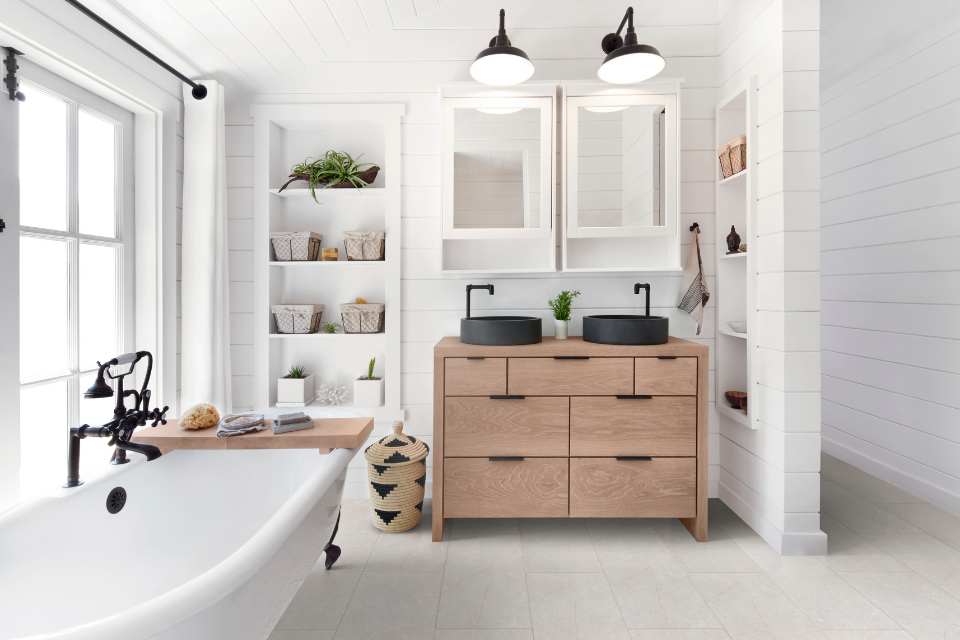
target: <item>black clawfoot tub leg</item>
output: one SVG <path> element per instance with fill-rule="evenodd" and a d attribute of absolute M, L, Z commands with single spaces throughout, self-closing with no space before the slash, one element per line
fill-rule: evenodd
<path fill-rule="evenodd" d="M 333 532 L 332 533 L 330 539 L 324 548 L 325 558 L 324 562 L 326 570 L 329 570 L 337 561 L 341 554 L 341 548 L 333 543 L 338 531 L 341 513 L 338 509 L 338 515 Z"/>

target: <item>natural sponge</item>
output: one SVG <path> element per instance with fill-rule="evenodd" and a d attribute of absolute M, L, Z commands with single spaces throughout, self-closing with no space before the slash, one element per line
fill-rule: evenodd
<path fill-rule="evenodd" d="M 217 409 L 212 404 L 202 403 L 193 406 L 183 413 L 179 421 L 179 425 L 182 429 L 189 430 L 196 430 L 205 429 L 217 426 L 220 421 L 220 415 Z"/>

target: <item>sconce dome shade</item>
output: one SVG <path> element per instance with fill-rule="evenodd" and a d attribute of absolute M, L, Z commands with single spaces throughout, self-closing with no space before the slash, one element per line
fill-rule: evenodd
<path fill-rule="evenodd" d="M 502 46 L 492 46 L 480 52 L 470 67 L 471 77 L 478 82 L 492 86 L 510 86 L 519 84 L 529 79 L 534 74 L 534 66 L 525 53 L 518 47 Z"/>
<path fill-rule="evenodd" d="M 601 80 L 613 84 L 629 84 L 642 82 L 659 74 L 665 67 L 665 61 L 659 51 L 654 46 L 643 44 L 626 44 L 610 52 L 598 70 L 598 76 Z"/>

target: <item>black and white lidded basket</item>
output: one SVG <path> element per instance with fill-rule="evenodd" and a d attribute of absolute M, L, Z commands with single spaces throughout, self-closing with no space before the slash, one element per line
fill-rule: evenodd
<path fill-rule="evenodd" d="M 373 523 L 378 529 L 388 532 L 402 532 L 416 527 L 421 520 L 426 480 L 426 459 L 430 449 L 425 443 L 412 436 L 403 434 L 403 423 L 398 421 L 393 424 L 393 432 L 375 442 L 365 450 L 365 457 L 368 463 L 368 479 L 369 493 L 373 508 Z"/>

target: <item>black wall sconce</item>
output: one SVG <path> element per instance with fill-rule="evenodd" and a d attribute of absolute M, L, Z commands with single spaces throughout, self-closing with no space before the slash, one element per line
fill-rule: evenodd
<path fill-rule="evenodd" d="M 659 51 L 651 45 L 639 44 L 634 25 L 634 8 L 629 6 L 616 32 L 605 35 L 600 45 L 606 56 L 597 74 L 601 80 L 613 84 L 629 84 L 641 82 L 659 74 L 665 68 L 665 61 Z M 626 24 L 627 30 L 625 37 L 619 35 Z"/>

